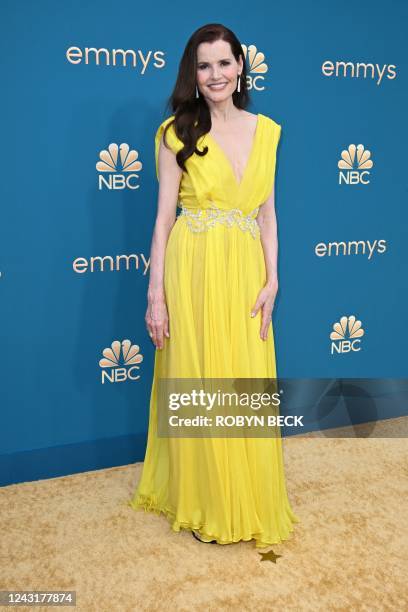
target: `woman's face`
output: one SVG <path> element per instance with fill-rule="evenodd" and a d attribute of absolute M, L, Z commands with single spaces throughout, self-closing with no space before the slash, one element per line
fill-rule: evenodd
<path fill-rule="evenodd" d="M 226 99 L 231 96 L 237 87 L 237 80 L 238 74 L 242 73 L 243 62 L 241 55 L 238 62 L 236 61 L 229 43 L 223 40 L 218 40 L 211 43 L 201 43 L 197 49 L 197 85 L 200 92 L 203 96 L 214 102 L 219 102 Z"/>

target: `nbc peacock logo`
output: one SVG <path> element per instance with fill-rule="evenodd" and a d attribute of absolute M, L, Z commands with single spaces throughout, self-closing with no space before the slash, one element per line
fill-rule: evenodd
<path fill-rule="evenodd" d="M 352 351 L 356 352 L 361 350 L 361 337 L 365 334 L 361 321 L 357 320 L 353 314 L 349 316 L 342 316 L 339 321 L 333 324 L 333 330 L 330 335 L 331 342 L 331 354 L 337 353 L 338 354 L 348 353 Z"/>
<path fill-rule="evenodd" d="M 347 150 L 343 150 L 341 153 L 341 158 L 338 162 L 339 174 L 339 184 L 355 185 L 356 184 L 369 184 L 370 180 L 370 174 L 369 170 L 373 167 L 373 162 L 371 158 L 371 152 L 361 144 L 358 145 L 350 144 Z"/>
<path fill-rule="evenodd" d="M 250 45 L 248 46 L 241 44 L 244 54 L 244 58 L 247 63 L 248 68 L 247 81 L 247 85 L 248 89 L 254 89 L 262 92 L 265 88 L 264 83 L 265 79 L 264 75 L 268 72 L 268 67 L 265 61 L 265 57 L 263 53 L 257 50 L 256 45 Z"/>
<path fill-rule="evenodd" d="M 142 163 L 138 158 L 138 152 L 130 148 L 128 144 L 124 143 L 119 145 L 115 143 L 111 143 L 106 150 L 100 151 L 99 156 L 100 160 L 96 164 L 96 168 L 99 173 L 98 177 L 99 181 L 99 190 L 106 188 L 110 190 L 121 190 L 127 188 L 134 190 L 140 187 L 138 183 L 139 175 L 136 173 L 142 169 Z"/>
<path fill-rule="evenodd" d="M 104 357 L 100 359 L 99 364 L 102 369 L 101 376 L 102 385 L 106 382 L 114 383 L 119 382 L 123 382 L 127 380 L 136 380 L 140 378 L 139 369 L 139 364 L 143 361 L 143 357 L 141 353 L 138 345 L 132 344 L 130 340 L 126 339 L 121 342 L 117 340 L 113 341 L 110 347 L 104 349 L 102 353 Z"/>

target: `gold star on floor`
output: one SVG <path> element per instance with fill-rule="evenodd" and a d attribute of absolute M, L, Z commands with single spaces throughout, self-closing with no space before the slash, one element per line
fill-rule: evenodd
<path fill-rule="evenodd" d="M 277 557 L 278 558 L 283 556 L 281 555 L 275 554 L 272 549 L 266 553 L 258 553 L 262 556 L 261 561 L 271 561 L 275 563 L 276 564 Z"/>

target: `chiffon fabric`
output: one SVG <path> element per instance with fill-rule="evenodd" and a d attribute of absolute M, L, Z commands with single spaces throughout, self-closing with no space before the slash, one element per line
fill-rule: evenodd
<path fill-rule="evenodd" d="M 204 541 L 216 540 L 219 545 L 254 540 L 256 548 L 263 548 L 289 538 L 299 520 L 291 508 L 286 488 L 281 437 L 255 438 L 175 438 L 157 437 L 157 381 L 161 378 L 273 378 L 277 375 L 275 357 L 273 326 L 269 326 L 267 341 L 260 338 L 261 310 L 252 319 L 250 312 L 266 280 L 265 258 L 259 232 L 255 235 L 240 220 L 245 217 L 255 218 L 260 206 L 266 201 L 274 186 L 277 148 L 282 127 L 268 116 L 259 113 L 250 156 L 240 183 L 224 151 L 208 133 L 197 140 L 199 150 L 207 146 L 209 151 L 203 156 L 193 154 L 187 161 L 180 182 L 178 206 L 189 214 L 179 214 L 169 235 L 165 255 L 164 285 L 169 318 L 170 337 L 164 339 L 164 348 L 155 350 L 154 371 L 151 392 L 147 446 L 140 480 L 132 498 L 127 503 L 134 509 L 164 514 L 174 532 L 185 529 L 198 531 Z M 218 216 L 239 222 L 216 222 L 198 231 L 192 230 L 191 213 L 205 217 L 215 206 Z M 166 142 L 175 154 L 183 147 L 172 124 L 166 133 Z M 156 170 L 158 180 L 158 150 L 164 127 L 174 119 L 173 115 L 161 123 L 155 135 Z"/>

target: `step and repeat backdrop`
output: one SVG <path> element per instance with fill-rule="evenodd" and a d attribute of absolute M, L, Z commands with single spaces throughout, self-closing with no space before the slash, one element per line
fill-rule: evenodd
<path fill-rule="evenodd" d="M 154 138 L 158 125 L 172 112 L 165 106 L 174 84 L 181 55 L 191 33 L 208 22 L 222 23 L 236 32 L 245 52 L 252 111 L 268 115 L 282 126 L 275 185 L 279 238 L 279 294 L 273 316 L 278 372 L 281 377 L 337 379 L 351 377 L 402 379 L 407 377 L 407 178 L 405 147 L 407 140 L 407 4 L 402 1 L 359 3 L 315 1 L 245 3 L 208 1 L 202 5 L 163 2 L 141 5 L 132 2 L 25 0 L 1 2 L 0 38 L 2 70 L 1 225 L 0 289 L 1 293 L 1 374 L 0 483 L 4 484 L 141 461 L 144 457 L 155 349 L 145 329 L 150 246 L 157 207 L 158 182 L 155 173 Z M 395 417 L 395 404 L 382 408 L 377 418 Z"/>

